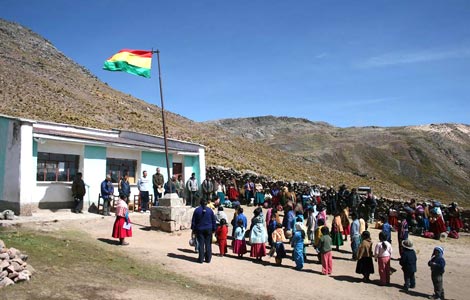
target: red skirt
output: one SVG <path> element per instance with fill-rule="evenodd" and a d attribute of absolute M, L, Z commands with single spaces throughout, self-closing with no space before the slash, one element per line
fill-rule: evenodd
<path fill-rule="evenodd" d="M 221 239 L 219 240 L 218 241 L 220 254 L 223 255 L 225 255 L 227 252 L 227 239 Z"/>
<path fill-rule="evenodd" d="M 246 253 L 247 253 L 246 241 L 244 240 L 234 240 L 233 243 L 232 247 L 233 253 L 237 254 L 241 254 L 242 255 Z"/>
<path fill-rule="evenodd" d="M 398 217 L 396 216 L 389 216 L 388 220 L 390 225 L 396 229 L 397 227 L 398 229 Z"/>
<path fill-rule="evenodd" d="M 253 243 L 255 244 L 251 244 L 250 258 L 251 257 L 259 257 L 266 256 L 266 247 L 265 243 Z"/>
<path fill-rule="evenodd" d="M 124 229 L 123 226 L 125 222 L 125 219 L 126 218 L 117 216 L 115 221 L 114 223 L 112 235 L 113 238 L 118 238 L 120 239 L 128 237 L 132 237 L 132 227 L 129 229 Z"/>
<path fill-rule="evenodd" d="M 458 217 L 450 217 L 450 227 L 454 230 L 458 230 L 463 228 L 463 224 L 462 220 Z"/>
<path fill-rule="evenodd" d="M 344 226 L 343 229 L 343 234 L 347 236 L 350 235 L 350 225 L 346 225 L 348 226 Z"/>

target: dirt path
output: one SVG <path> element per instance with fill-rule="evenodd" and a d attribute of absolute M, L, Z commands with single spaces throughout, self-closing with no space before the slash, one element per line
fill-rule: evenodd
<path fill-rule="evenodd" d="M 267 298 L 284 299 L 309 299 L 320 294 L 323 299 L 418 299 L 427 298 L 433 291 L 429 269 L 427 262 L 434 246 L 441 245 L 445 248 L 445 257 L 447 262 L 444 285 L 447 299 L 467 299 L 469 290 L 468 285 L 470 278 L 470 249 L 470 238 L 465 236 L 458 240 L 436 241 L 412 236 L 418 256 L 418 271 L 416 275 L 417 287 L 407 294 L 401 291 L 403 280 L 402 272 L 398 263 L 398 247 L 395 233 L 393 237 L 393 253 L 392 268 L 398 269 L 391 277 L 391 287 L 382 287 L 377 285 L 379 277 L 376 264 L 375 273 L 371 277 L 373 284 L 362 283 L 360 274 L 355 274 L 355 262 L 351 260 L 350 245 L 349 241 L 342 246 L 341 251 L 333 253 L 333 276 L 323 276 L 314 251 L 311 247 L 307 248 L 308 261 L 301 272 L 293 269 L 295 263 L 288 258 L 283 260 L 283 265 L 279 267 L 274 265 L 274 258 L 269 259 L 265 257 L 263 263 L 258 263 L 248 257 L 239 259 L 231 255 L 231 248 L 227 257 L 214 256 L 210 264 L 196 264 L 197 255 L 188 243 L 190 232 L 185 231 L 172 234 L 149 230 L 149 215 L 133 213 L 131 219 L 133 223 L 133 237 L 129 239 L 130 246 L 120 248 L 135 259 L 141 259 L 153 264 L 159 264 L 172 271 L 185 275 L 202 283 L 210 283 L 228 286 L 254 293 Z M 110 236 L 115 217 L 103 217 L 85 214 L 76 219 L 63 218 L 44 226 L 42 222 L 33 223 L 33 226 L 48 230 L 55 228 L 73 228 L 85 231 L 99 242 L 107 243 L 106 247 L 117 247 Z M 149 283 L 148 292 L 129 288 L 123 295 L 123 299 L 155 299 L 158 291 L 158 298 L 173 298 L 170 291 L 165 292 L 161 287 L 155 288 Z M 378 241 L 378 230 L 370 229 L 374 244 Z M 188 292 L 187 298 L 196 299 L 196 295 Z M 213 253 L 218 254 L 218 247 L 214 244 Z M 232 210 L 228 210 L 227 215 L 232 216 Z M 289 255 L 291 247 L 286 245 Z M 247 217 L 252 214 L 247 210 Z"/>

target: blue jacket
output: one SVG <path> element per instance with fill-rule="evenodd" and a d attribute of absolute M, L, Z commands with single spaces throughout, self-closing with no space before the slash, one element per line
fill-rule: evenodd
<path fill-rule="evenodd" d="M 242 213 L 238 215 L 237 218 L 236 223 L 234 224 L 238 224 L 238 220 L 240 220 L 241 219 L 243 223 L 243 226 L 246 230 L 247 226 L 247 220 L 246 216 Z"/>
<path fill-rule="evenodd" d="M 107 199 L 114 194 L 114 187 L 111 181 L 104 180 L 101 184 L 101 195 L 103 199 Z"/>
<path fill-rule="evenodd" d="M 416 263 L 417 259 L 415 251 L 410 249 L 404 248 L 403 253 L 400 259 L 400 265 L 402 266 L 402 270 L 405 272 L 409 273 L 413 273 L 417 271 Z"/>
<path fill-rule="evenodd" d="M 128 197 L 130 194 L 130 186 L 129 182 L 125 181 L 126 180 L 121 179 L 119 193 L 120 196 L 123 195 Z"/>
<path fill-rule="evenodd" d="M 446 263 L 441 253 L 440 252 L 437 256 L 433 256 L 429 262 L 428 263 L 431 269 L 431 272 L 434 274 L 443 274 L 445 271 L 445 265 Z"/>
<path fill-rule="evenodd" d="M 209 230 L 213 232 L 216 230 L 216 219 L 212 209 L 206 206 L 200 206 L 195 209 L 195 210 L 193 214 L 192 221 L 191 229 L 194 231 L 200 231 Z"/>

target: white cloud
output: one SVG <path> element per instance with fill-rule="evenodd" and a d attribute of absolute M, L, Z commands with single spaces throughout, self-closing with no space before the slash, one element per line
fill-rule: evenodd
<path fill-rule="evenodd" d="M 461 58 L 470 56 L 470 48 L 457 48 L 459 49 L 443 50 L 427 50 L 411 52 L 397 52 L 387 53 L 382 55 L 371 57 L 363 61 L 356 64 L 355 66 L 361 68 L 369 68 L 382 67 L 405 64 L 417 63 L 440 60 L 457 58 Z"/>

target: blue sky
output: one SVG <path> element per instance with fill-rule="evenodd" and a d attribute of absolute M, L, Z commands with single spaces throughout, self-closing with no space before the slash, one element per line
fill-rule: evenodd
<path fill-rule="evenodd" d="M 130 1 L 52 0 L 32 1 L 0 0 L 0 17 L 24 25 L 48 39 L 63 53 L 92 72 L 115 89 L 160 106 L 156 56 L 153 61 L 151 80 L 120 72 L 102 71 L 103 61 L 121 49 L 160 49 L 163 79 L 163 89 L 166 109 L 196 121 L 267 115 L 300 117 L 315 121 L 324 121 L 336 126 L 394 126 L 436 123 L 470 123 L 470 1 L 463 0 L 421 1 L 264 1 L 251 0 L 229 1 Z"/>

